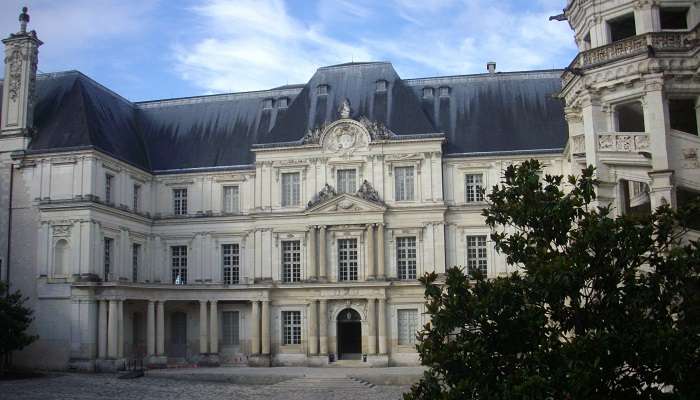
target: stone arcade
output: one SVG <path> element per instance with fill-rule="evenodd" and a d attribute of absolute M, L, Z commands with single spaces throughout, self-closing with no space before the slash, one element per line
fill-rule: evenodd
<path fill-rule="evenodd" d="M 139 357 L 152 366 L 186 363 L 205 365 L 326 365 L 337 362 L 373 366 L 416 364 L 415 333 L 426 321 L 418 276 L 454 265 L 481 270 L 491 278 L 513 270 L 493 249 L 481 213 L 484 203 L 480 189 L 496 184 L 504 167 L 534 156 L 545 164 L 548 173 L 569 174 L 593 163 L 602 181 L 598 201 L 613 204 L 617 213 L 646 212 L 661 204 L 680 205 L 700 192 L 698 120 L 700 87 L 700 6 L 697 1 L 571 0 L 559 19 L 571 24 L 580 52 L 565 70 L 498 72 L 492 62 L 484 74 L 402 80 L 388 62 L 351 63 L 319 68 L 307 83 L 259 91 L 131 103 L 78 71 L 36 75 L 40 42 L 36 33 L 26 29 L 30 17 L 25 10 L 20 17 L 20 31 L 4 39 L 5 61 L 0 130 L 0 277 L 29 296 L 39 340 L 14 358 L 18 364 L 53 368 L 112 369 Z"/>

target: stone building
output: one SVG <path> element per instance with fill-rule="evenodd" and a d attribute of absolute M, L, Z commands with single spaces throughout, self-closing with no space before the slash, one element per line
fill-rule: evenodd
<path fill-rule="evenodd" d="M 513 270 L 493 248 L 481 214 L 484 204 L 480 189 L 496 184 L 504 167 L 532 157 L 542 160 L 548 173 L 569 174 L 593 163 L 602 182 L 599 201 L 615 204 L 616 213 L 645 212 L 661 204 L 680 205 L 700 192 L 698 101 L 700 95 L 699 6 L 697 1 L 574 0 L 555 19 L 570 21 L 580 52 L 565 70 L 498 72 L 492 62 L 484 74 L 402 80 L 388 62 L 351 63 L 319 68 L 307 83 L 253 92 L 131 102 L 77 71 L 36 75 L 40 39 L 26 28 L 29 16 L 22 12 L 20 31 L 6 38 L 0 130 L 0 277 L 28 296 L 36 317 L 33 328 L 41 339 L 14 357 L 18 364 L 55 368 L 110 369 L 139 357 L 154 366 L 176 363 L 243 365 L 324 365 L 335 362 L 376 366 L 416 364 L 415 332 L 424 322 L 423 291 L 416 277 L 457 264 L 495 277 Z"/>

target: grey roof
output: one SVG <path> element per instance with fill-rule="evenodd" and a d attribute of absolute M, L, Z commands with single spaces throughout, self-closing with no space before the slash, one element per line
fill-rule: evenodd
<path fill-rule="evenodd" d="M 250 150 L 253 145 L 296 141 L 302 138 L 306 132 L 338 118 L 338 107 L 346 97 L 351 103 L 353 118 L 366 117 L 384 124 L 400 137 L 404 136 L 443 132 L 447 138 L 445 153 L 449 155 L 544 151 L 563 148 L 567 138 L 562 103 L 553 96 L 561 89 L 560 70 L 520 72 L 412 79 L 402 80 L 389 62 L 339 64 L 318 69 L 305 85 L 288 85 L 262 91 L 181 98 L 132 103 L 77 71 L 39 75 L 37 79 L 38 104 L 34 115 L 37 132 L 30 145 L 30 151 L 41 152 L 93 147 L 146 170 L 157 171 L 197 168 L 218 168 L 251 164 L 255 158 Z M 424 87 L 434 87 L 434 97 L 423 97 Z M 386 81 L 386 91 L 377 91 L 377 81 Z M 273 99 L 273 108 L 263 109 L 264 99 Z M 439 87 L 449 87 L 449 96 L 441 97 Z M 327 85 L 327 95 L 318 94 L 318 85 Z M 287 98 L 288 108 L 279 107 L 281 98 Z"/>

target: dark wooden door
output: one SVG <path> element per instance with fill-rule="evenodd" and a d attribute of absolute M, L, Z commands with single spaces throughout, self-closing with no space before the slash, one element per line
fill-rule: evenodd
<path fill-rule="evenodd" d="M 186 357 L 187 351 L 187 315 L 182 312 L 174 312 L 171 317 L 171 339 L 170 352 L 168 355 L 171 357 Z"/>
<path fill-rule="evenodd" d="M 338 341 L 338 353 L 339 359 L 360 359 L 362 350 L 361 316 L 354 310 L 350 309 L 346 309 L 339 314 L 337 323 Z"/>

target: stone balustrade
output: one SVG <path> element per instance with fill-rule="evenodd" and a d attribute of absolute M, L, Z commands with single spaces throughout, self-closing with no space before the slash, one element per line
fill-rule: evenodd
<path fill-rule="evenodd" d="M 610 133 L 606 133 L 598 134 L 598 138 L 597 142 L 598 146 L 598 151 L 605 152 L 648 152 L 650 144 L 649 139 L 649 134 L 645 132 L 612 132 Z"/>

